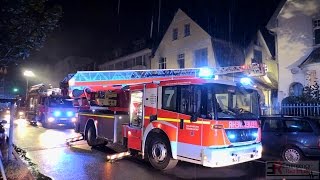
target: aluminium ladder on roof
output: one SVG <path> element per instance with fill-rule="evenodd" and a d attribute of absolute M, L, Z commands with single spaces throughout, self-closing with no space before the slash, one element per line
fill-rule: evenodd
<path fill-rule="evenodd" d="M 117 81 L 121 82 L 126 81 L 133 81 L 142 83 L 146 81 L 149 82 L 151 78 L 154 80 L 166 78 L 164 79 L 171 79 L 179 77 L 200 77 L 200 73 L 203 68 L 193 68 L 191 69 L 162 69 L 140 70 L 133 70 L 111 71 L 78 71 L 69 81 L 69 85 L 72 86 L 74 85 L 79 86 L 79 84 L 101 83 L 110 81 L 117 85 Z M 261 76 L 265 75 L 265 65 L 261 64 L 255 64 L 247 66 L 233 66 L 213 68 L 205 68 L 213 74 L 211 75 L 224 75 L 234 73 L 243 73 L 249 76 Z"/>

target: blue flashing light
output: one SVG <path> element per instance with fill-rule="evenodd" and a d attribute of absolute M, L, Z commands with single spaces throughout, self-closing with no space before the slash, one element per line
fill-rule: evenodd
<path fill-rule="evenodd" d="M 61 112 L 59 111 L 54 111 L 53 115 L 56 117 L 59 117 L 61 114 Z"/>
<path fill-rule="evenodd" d="M 254 137 L 258 137 L 258 132 L 257 134 L 256 132 L 251 135 Z"/>
<path fill-rule="evenodd" d="M 228 138 L 233 139 L 237 138 L 236 137 L 236 135 L 234 134 L 228 134 Z"/>
<path fill-rule="evenodd" d="M 250 78 L 245 77 L 240 79 L 240 83 L 244 85 L 248 85 L 252 84 L 252 82 Z"/>
<path fill-rule="evenodd" d="M 204 78 L 213 78 L 214 76 L 214 74 L 212 70 L 208 68 L 201 68 L 199 72 L 199 77 Z"/>
<path fill-rule="evenodd" d="M 70 111 L 68 111 L 67 114 L 68 117 L 70 117 L 74 116 L 74 112 Z"/>

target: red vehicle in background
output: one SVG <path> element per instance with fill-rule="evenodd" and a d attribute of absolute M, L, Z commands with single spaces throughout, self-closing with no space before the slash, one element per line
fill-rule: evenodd
<path fill-rule="evenodd" d="M 75 130 L 84 136 L 90 146 L 100 146 L 109 143 L 120 153 L 108 157 L 115 158 L 123 155 L 134 154 L 148 160 L 154 168 L 162 170 L 173 168 L 179 160 L 198 164 L 209 167 L 222 167 L 254 160 L 260 158 L 262 153 L 260 120 L 259 97 L 257 90 L 253 87 L 227 80 L 218 80 L 215 75 L 225 75 L 229 73 L 241 72 L 247 74 L 264 74 L 264 66 L 258 66 L 255 70 L 251 67 L 236 66 L 218 69 L 195 69 L 120 71 L 80 71 L 69 80 L 70 90 L 74 97 L 78 97 L 79 107 L 79 112 Z"/>
<path fill-rule="evenodd" d="M 32 86 L 29 92 L 27 100 L 26 112 L 27 114 L 27 120 L 32 124 L 37 124 L 37 122 L 41 122 L 43 127 L 47 128 L 51 127 L 55 125 L 66 125 L 73 126 L 76 121 L 76 115 L 77 109 L 73 105 L 73 101 L 70 97 L 61 95 L 59 88 L 51 88 L 49 89 L 43 84 Z"/>

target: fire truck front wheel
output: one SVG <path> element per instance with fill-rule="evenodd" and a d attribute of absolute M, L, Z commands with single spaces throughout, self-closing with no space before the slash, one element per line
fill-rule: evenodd
<path fill-rule="evenodd" d="M 161 170 L 168 170 L 174 168 L 178 162 L 178 160 L 172 158 L 170 145 L 166 137 L 163 136 L 165 135 L 160 134 L 156 134 L 158 135 L 152 137 L 147 146 L 148 157 L 149 161 L 154 168 Z"/>

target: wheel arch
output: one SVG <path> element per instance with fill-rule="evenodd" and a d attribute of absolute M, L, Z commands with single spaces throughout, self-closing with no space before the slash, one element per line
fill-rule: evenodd
<path fill-rule="evenodd" d="M 158 121 L 156 122 L 157 121 L 150 123 L 146 128 L 143 136 L 142 151 L 143 156 L 145 159 L 147 144 L 150 140 L 153 134 L 162 134 L 170 144 L 170 149 L 171 155 L 173 159 L 177 159 L 177 136 L 178 132 L 177 127 L 169 123 L 165 122 Z"/>

